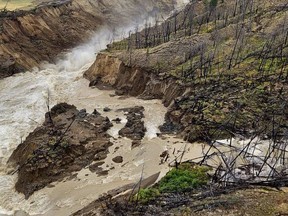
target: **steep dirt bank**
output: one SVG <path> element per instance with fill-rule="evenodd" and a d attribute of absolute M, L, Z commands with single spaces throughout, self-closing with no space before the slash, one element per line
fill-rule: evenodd
<path fill-rule="evenodd" d="M 89 114 L 84 110 L 78 111 L 75 106 L 64 104 L 58 104 L 52 108 L 50 113 L 46 113 L 45 123 L 32 132 L 23 143 L 21 143 L 13 153 L 9 160 L 9 164 L 17 168 L 18 174 L 18 180 L 15 187 L 18 192 L 24 193 L 27 198 L 36 191 L 46 186 L 50 183 L 55 181 L 60 180 L 74 172 L 80 170 L 94 161 L 104 160 L 108 153 L 108 149 L 112 144 L 110 141 L 110 137 L 106 132 L 112 125 L 108 118 L 103 118 L 96 110 L 93 114 Z"/>
<path fill-rule="evenodd" d="M 75 46 L 87 40 L 94 32 L 102 27 L 107 27 L 112 29 L 116 26 L 124 26 L 128 24 L 132 24 L 136 25 L 137 21 L 145 19 L 149 16 L 164 15 L 173 9 L 176 3 L 168 0 L 159 1 L 149 0 L 144 3 L 140 0 L 134 1 L 130 1 L 106 0 L 102 1 L 82 0 L 69 0 L 40 6 L 35 9 L 27 11 L 5 12 L 1 12 L 0 17 L 0 78 L 6 77 L 18 72 L 31 69 L 44 61 L 52 62 L 61 51 Z"/>
<path fill-rule="evenodd" d="M 167 78 L 159 76 L 156 72 L 146 70 L 146 69 L 139 66 L 129 66 L 117 57 L 110 54 L 106 52 L 103 52 L 98 54 L 97 58 L 93 65 L 85 72 L 84 77 L 90 80 L 90 86 L 97 86 L 105 84 L 115 88 L 118 95 L 123 95 L 127 94 L 133 96 L 137 96 L 143 99 L 162 99 L 165 106 L 169 106 L 177 97 L 183 95 L 185 88 L 178 84 L 176 79 L 171 78 Z"/>

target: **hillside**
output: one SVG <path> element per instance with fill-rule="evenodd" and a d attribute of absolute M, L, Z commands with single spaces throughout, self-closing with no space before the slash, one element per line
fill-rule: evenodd
<path fill-rule="evenodd" d="M 94 65 L 84 75 L 91 81 L 101 78 L 103 82 L 107 82 L 115 87 L 123 93 L 146 98 L 163 98 L 166 106 L 170 105 L 166 121 L 168 128 L 179 131 L 188 141 L 224 139 L 237 135 L 250 137 L 256 134 L 264 138 L 281 139 L 287 133 L 287 102 L 288 86 L 287 61 L 288 49 L 287 16 L 288 4 L 283 1 L 272 2 L 254 1 L 225 1 L 216 5 L 205 3 L 205 1 L 195 1 L 187 6 L 185 10 L 175 15 L 162 24 L 155 27 L 150 27 L 143 31 L 132 35 L 125 40 L 110 45 L 108 49 L 99 55 Z M 140 77 L 144 77 L 143 82 L 139 83 Z M 111 62 L 116 65 L 113 69 Z M 109 68 L 104 72 L 103 68 Z"/>
<path fill-rule="evenodd" d="M 161 126 L 162 133 L 177 134 L 192 143 L 198 141 L 206 142 L 211 147 L 199 161 L 192 158 L 189 163 L 209 166 L 213 170 L 209 175 L 211 180 L 207 187 L 197 190 L 191 189 L 183 191 L 163 192 L 162 187 L 166 179 L 177 178 L 177 165 L 185 153 L 185 148 L 175 159 L 176 167 L 154 187 L 138 191 L 136 204 L 129 196 L 106 200 L 100 209 L 104 215 L 241 215 L 282 215 L 288 212 L 286 204 L 287 198 L 286 193 L 263 192 L 265 196 L 253 188 L 247 191 L 238 189 L 248 188 L 252 185 L 280 187 L 287 186 L 287 168 L 288 96 L 288 22 L 287 18 L 288 3 L 284 1 L 238 1 L 213 0 L 209 1 L 191 1 L 184 10 L 175 14 L 164 22 L 152 26 L 148 23 L 143 31 L 131 34 L 124 40 L 112 44 L 98 55 L 96 61 L 83 76 L 90 80 L 90 86 L 109 85 L 116 89 L 116 94 L 136 96 L 143 99 L 160 99 L 168 109 L 165 125 Z M 77 213 L 87 215 L 97 209 L 97 202 Z M 215 160 L 215 155 L 219 156 L 221 163 L 217 166 L 211 166 L 211 161 Z M 178 176 L 185 182 L 176 183 L 175 179 L 174 185 L 186 185 L 185 177 Z M 242 203 L 240 196 L 248 200 L 249 204 Z M 233 190 L 228 189 L 230 184 Z"/>

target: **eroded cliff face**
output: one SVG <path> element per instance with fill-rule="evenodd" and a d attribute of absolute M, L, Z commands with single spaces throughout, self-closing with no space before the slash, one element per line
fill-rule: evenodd
<path fill-rule="evenodd" d="M 122 95 L 127 94 L 133 96 L 137 96 L 144 99 L 162 99 L 165 106 L 172 105 L 173 101 L 178 97 L 185 93 L 185 88 L 177 83 L 175 79 L 162 77 L 158 74 L 154 72 L 146 70 L 140 67 L 132 66 L 127 65 L 117 57 L 110 54 L 106 52 L 101 52 L 103 53 L 98 54 L 97 58 L 93 65 L 85 72 L 84 77 L 91 81 L 90 85 L 93 86 L 108 85 L 113 87 L 118 95 Z"/>
<path fill-rule="evenodd" d="M 160 11 L 159 15 L 164 15 L 173 9 L 175 4 L 175 0 L 163 0 L 159 1 L 151 0 L 142 1 L 138 0 L 134 1 L 124 0 L 101 0 L 97 1 L 93 0 L 70 0 L 61 3 L 43 6 L 30 11 L 10 12 L 1 15 L 0 20 L 0 79 L 18 72 L 31 69 L 39 64 L 43 61 L 53 62 L 58 54 L 62 51 L 77 45 L 82 42 L 87 40 L 94 32 L 102 27 L 113 29 L 116 26 L 124 26 L 130 24 L 136 25 L 137 21 L 145 19 L 150 16 L 152 17 Z"/>

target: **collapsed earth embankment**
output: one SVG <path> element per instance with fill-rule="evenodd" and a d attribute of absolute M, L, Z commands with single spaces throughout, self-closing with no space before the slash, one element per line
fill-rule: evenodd
<path fill-rule="evenodd" d="M 82 0 L 66 0 L 68 1 L 55 2 L 51 4 L 48 3 L 27 11 L 1 12 L 0 17 L 0 78 L 6 77 L 18 72 L 22 72 L 37 67 L 44 61 L 51 62 L 55 62 L 58 55 L 64 51 L 88 40 L 94 33 L 101 28 L 111 28 L 127 27 L 127 25 L 136 25 L 142 20 L 158 16 L 167 15 L 176 5 L 176 1 L 157 1 L 149 0 L 144 3 L 141 1 L 122 1 L 114 0 L 110 1 L 106 0 L 102 1 Z"/>

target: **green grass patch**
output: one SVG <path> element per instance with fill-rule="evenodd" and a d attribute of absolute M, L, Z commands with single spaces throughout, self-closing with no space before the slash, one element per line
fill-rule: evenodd
<path fill-rule="evenodd" d="M 158 189 L 156 188 L 143 188 L 145 189 L 140 189 L 138 193 L 134 196 L 134 200 L 136 201 L 137 200 L 141 202 L 142 203 L 146 203 L 151 200 L 156 198 L 156 197 L 160 195 L 160 193 Z"/>
<path fill-rule="evenodd" d="M 188 163 L 182 163 L 178 168 L 174 168 L 165 175 L 160 181 L 160 182 L 153 187 L 149 188 L 142 189 L 134 196 L 133 200 L 135 201 L 137 200 L 142 203 L 146 203 L 157 198 L 162 193 L 185 192 L 201 187 L 207 184 L 209 180 L 209 177 L 207 173 L 210 169 L 204 166 L 194 166 Z"/>
<path fill-rule="evenodd" d="M 207 173 L 209 170 L 209 168 L 202 166 L 192 166 L 192 165 L 188 163 L 184 163 L 179 166 L 178 169 L 174 168 L 170 171 L 168 172 L 166 176 L 161 179 L 158 186 L 159 190 L 161 193 L 166 192 L 184 192 L 193 189 L 198 188 L 207 184 L 209 180 Z"/>

